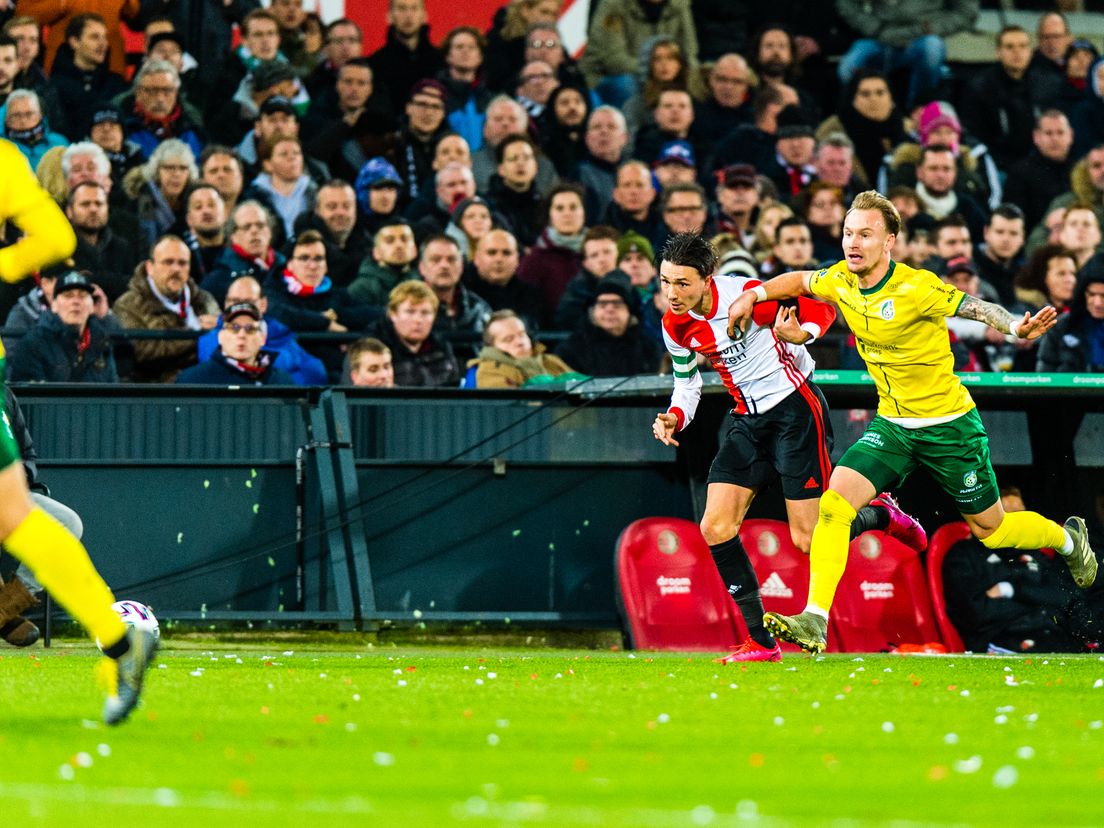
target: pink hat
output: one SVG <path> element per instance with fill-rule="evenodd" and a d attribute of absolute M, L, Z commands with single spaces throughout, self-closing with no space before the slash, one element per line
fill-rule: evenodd
<path fill-rule="evenodd" d="M 954 130 L 957 135 L 961 137 L 962 128 L 956 112 L 952 105 L 943 101 L 933 101 L 924 107 L 921 113 L 919 124 L 919 129 L 922 145 L 928 145 L 930 134 L 939 127 L 949 127 Z"/>

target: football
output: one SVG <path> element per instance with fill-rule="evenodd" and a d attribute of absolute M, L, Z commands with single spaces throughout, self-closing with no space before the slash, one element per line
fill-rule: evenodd
<path fill-rule="evenodd" d="M 129 627 L 147 630 L 153 633 L 155 641 L 159 641 L 160 635 L 159 623 L 150 607 L 138 602 L 130 600 L 123 600 L 112 603 L 112 608 L 121 618 L 124 623 Z"/>

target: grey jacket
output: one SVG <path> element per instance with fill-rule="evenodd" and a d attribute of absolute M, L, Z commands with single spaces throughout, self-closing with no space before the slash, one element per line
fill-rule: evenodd
<path fill-rule="evenodd" d="M 927 35 L 943 37 L 972 29 L 979 12 L 979 0 L 876 0 L 837 0 L 837 10 L 846 23 L 866 38 L 873 38 L 889 46 L 904 47 L 917 38 Z"/>
<path fill-rule="evenodd" d="M 691 68 L 698 67 L 698 43 L 689 0 L 668 0 L 656 25 L 648 21 L 637 0 L 600 0 L 594 13 L 588 34 L 588 45 L 580 60 L 580 65 L 589 86 L 593 88 L 604 76 L 627 74 L 636 76 L 639 66 L 639 53 L 646 40 L 659 34 L 668 34 L 678 42 Z"/>

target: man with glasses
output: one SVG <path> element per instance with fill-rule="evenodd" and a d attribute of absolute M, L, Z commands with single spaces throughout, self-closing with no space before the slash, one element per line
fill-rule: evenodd
<path fill-rule="evenodd" d="M 541 115 L 553 91 L 558 88 L 560 84 L 552 67 L 542 60 L 535 60 L 526 63 L 519 74 L 515 97 L 531 118 L 536 119 Z"/>
<path fill-rule="evenodd" d="M 418 198 L 422 183 L 432 174 L 436 143 L 449 130 L 445 122 L 447 91 L 438 80 L 424 79 L 415 84 L 408 97 L 405 107 L 405 123 L 398 133 L 397 145 L 392 157 L 396 168 L 403 177 L 405 202 Z"/>
<path fill-rule="evenodd" d="M 325 33 L 324 58 L 305 80 L 306 89 L 314 101 L 324 90 L 333 88 L 339 71 L 349 61 L 361 57 L 363 52 L 363 37 L 360 27 L 353 21 L 347 18 L 341 18 L 328 24 Z"/>
<path fill-rule="evenodd" d="M 145 63 L 135 76 L 131 95 L 122 102 L 123 126 L 126 138 L 140 146 L 144 158 L 148 159 L 161 141 L 170 138 L 178 138 L 188 144 L 197 158 L 201 154 L 205 141 L 205 136 L 195 118 L 189 114 L 190 107 L 183 106 L 180 97 L 180 79 L 176 70 L 168 61 L 150 60 Z"/>
<path fill-rule="evenodd" d="M 286 263 L 286 258 L 272 247 L 273 221 L 265 207 L 256 201 L 249 200 L 239 203 L 231 212 L 226 231 L 229 243 L 202 282 L 202 287 L 222 303 L 232 282 L 241 276 L 250 275 L 262 283 L 278 278 Z"/>
<path fill-rule="evenodd" d="M 749 68 L 745 59 L 738 54 L 731 53 L 720 56 L 709 72 L 708 79 L 709 96 L 700 104 L 695 120 L 696 132 L 703 143 L 711 144 L 719 140 L 741 124 L 750 124 L 753 120 L 753 111 Z"/>
<path fill-rule="evenodd" d="M 708 204 L 703 188 L 695 182 L 672 184 L 663 190 L 661 201 L 661 212 L 666 229 L 670 235 L 682 233 L 698 234 L 707 237 L 714 235 L 709 220 Z"/>
<path fill-rule="evenodd" d="M 295 381 L 288 373 L 275 366 L 278 353 L 264 349 L 266 329 L 260 310 L 253 304 L 244 302 L 229 306 L 223 314 L 223 324 L 217 335 L 219 346 L 208 359 L 181 372 L 176 379 L 177 384 L 239 385 L 295 385 Z"/>

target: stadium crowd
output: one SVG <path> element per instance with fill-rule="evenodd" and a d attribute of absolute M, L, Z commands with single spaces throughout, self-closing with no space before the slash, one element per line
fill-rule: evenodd
<path fill-rule="evenodd" d="M 889 196 L 906 221 L 893 256 L 1018 313 L 1052 304 L 1062 313 L 1057 330 L 1037 342 L 1007 338 L 978 321 L 949 320 L 958 369 L 966 371 L 1104 371 L 1104 64 L 1094 43 L 1076 37 L 1059 11 L 1041 14 L 1034 32 L 1007 25 L 995 38 L 993 64 L 953 73 L 946 64 L 944 37 L 973 28 L 977 0 L 919 0 L 909 3 L 676 0 L 597 0 L 579 58 L 568 55 L 556 25 L 559 0 L 511 0 L 499 9 L 488 32 L 471 25 L 432 34 L 422 0 L 388 0 L 386 45 L 368 55 L 359 26 L 347 18 L 324 23 L 295 0 L 107 0 L 19 0 L 0 13 L 0 135 L 16 145 L 69 218 L 79 240 L 74 260 L 22 286 L 0 288 L 0 310 L 15 381 L 278 382 L 506 388 L 568 375 L 614 376 L 667 371 L 660 324 L 665 307 L 654 260 L 671 232 L 696 231 L 713 238 L 726 270 L 764 278 L 839 260 L 842 216 L 855 193 L 876 187 Z M 842 329 L 819 345 L 822 364 L 858 367 L 858 355 Z M 144 54 L 128 62 L 118 23 L 143 33 Z M 190 332 L 194 335 L 129 338 L 125 329 Z"/>

